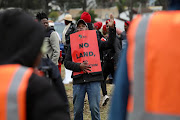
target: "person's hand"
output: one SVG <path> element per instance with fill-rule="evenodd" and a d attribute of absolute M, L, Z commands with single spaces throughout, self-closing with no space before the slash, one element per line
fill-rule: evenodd
<path fill-rule="evenodd" d="M 80 64 L 80 68 L 84 73 L 88 73 L 88 71 L 92 71 L 89 69 L 92 67 L 89 66 L 87 61 L 84 61 L 84 62 Z"/>
<path fill-rule="evenodd" d="M 110 21 L 108 21 L 107 25 L 110 27 L 114 28 L 114 17 L 111 13 L 110 17 Z"/>

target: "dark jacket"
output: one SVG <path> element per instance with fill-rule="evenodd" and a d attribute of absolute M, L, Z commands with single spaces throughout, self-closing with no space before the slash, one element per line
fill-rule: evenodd
<path fill-rule="evenodd" d="M 126 31 L 124 31 L 121 33 L 121 37 L 120 38 L 122 42 L 122 50 L 120 51 L 120 55 L 118 56 L 121 56 L 123 50 L 123 48 L 124 50 L 127 45 L 127 36 Z M 119 59 L 120 59 L 120 58 L 119 57 Z"/>
<path fill-rule="evenodd" d="M 101 40 L 102 37 L 104 37 L 100 31 L 98 29 L 97 31 L 98 34 Z"/>
<path fill-rule="evenodd" d="M 103 56 L 103 52 L 104 51 L 100 50 L 100 54 L 101 66 L 103 66 L 103 61 L 104 63 Z M 103 37 L 103 36 L 99 30 L 96 31 L 97 35 L 97 38 L 100 39 Z"/>
<path fill-rule="evenodd" d="M 114 48 L 113 46 L 114 50 L 115 53 L 114 54 L 114 61 L 115 67 L 117 65 L 120 53 L 120 52 L 122 48 L 122 42 L 116 35 L 116 38 L 114 44 Z"/>
<path fill-rule="evenodd" d="M 28 84 L 26 100 L 27 108 L 27 120 L 66 120 L 70 120 L 69 108 L 67 98 L 64 98 L 64 93 L 62 93 L 66 90 L 61 91 L 61 95 L 57 90 L 57 89 L 49 84 L 49 80 L 48 79 L 44 77 L 40 77 L 35 74 L 32 74 L 31 78 L 29 80 L 29 84 Z"/>
<path fill-rule="evenodd" d="M 76 30 L 76 25 L 73 23 L 71 23 L 71 24 L 67 31 L 65 35 L 66 43 L 67 46 L 69 46 L 70 42 L 70 34 L 74 33 Z"/>
<path fill-rule="evenodd" d="M 109 62 L 113 62 L 114 64 L 114 66 L 116 66 L 118 62 L 119 57 L 121 49 L 122 49 L 122 42 L 116 35 L 116 38 L 113 45 L 113 48 L 110 49 L 104 52 L 104 61 Z"/>
<path fill-rule="evenodd" d="M 64 101 L 64 103 L 65 101 L 67 106 L 68 104 L 67 96 L 65 90 L 63 82 L 62 84 L 62 79 L 57 65 L 54 64 L 51 60 L 46 58 L 42 58 L 41 61 L 40 66 L 39 64 L 38 69 L 45 72 L 46 71 L 47 71 L 48 77 L 49 79 L 50 77 L 50 83 L 52 83 L 60 95 L 63 96 Z"/>
<path fill-rule="evenodd" d="M 85 83 L 95 81 L 99 81 L 103 80 L 103 78 L 102 71 L 100 72 L 85 74 L 80 74 L 75 76 L 74 77 L 72 73 L 73 83 L 74 84 Z M 110 28 L 109 36 L 109 40 L 105 41 L 101 41 L 99 37 L 97 35 L 98 39 L 98 43 L 100 53 L 102 51 L 113 47 L 113 45 L 116 35 L 116 29 L 114 28 L 115 29 Z M 81 71 L 80 67 L 80 63 L 76 63 L 72 62 L 71 49 L 71 47 L 69 47 L 69 48 L 66 55 L 64 64 L 66 68 L 72 70 L 74 72 L 79 72 Z"/>
<path fill-rule="evenodd" d="M 76 31 L 76 25 L 73 23 L 71 23 L 71 24 L 67 31 L 65 35 L 66 43 L 64 45 L 64 49 L 65 55 L 67 52 L 68 48 L 70 45 L 70 34 L 77 32 Z"/>
<path fill-rule="evenodd" d="M 1 35 L 0 46 L 1 50 L 0 51 L 0 65 L 11 64 L 19 64 L 23 66 L 29 67 L 33 67 L 33 66 L 38 55 L 45 35 L 45 30 L 42 26 L 42 25 L 36 22 L 29 16 L 22 12 L 18 10 L 13 9 L 1 14 L 0 19 L 0 37 Z M 43 77 L 41 77 L 33 73 L 30 77 L 26 94 L 26 108 L 27 120 L 61 120 L 59 119 L 66 120 L 70 120 L 70 114 L 69 116 L 68 106 L 64 100 L 64 96 L 60 95 L 54 87 L 50 85 L 48 79 Z"/>

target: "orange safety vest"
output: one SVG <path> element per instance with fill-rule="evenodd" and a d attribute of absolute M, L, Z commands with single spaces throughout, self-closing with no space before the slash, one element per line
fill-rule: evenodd
<path fill-rule="evenodd" d="M 129 29 L 128 34 L 128 45 L 127 56 L 128 72 L 128 76 L 130 80 L 130 94 L 128 104 L 128 120 L 180 120 L 180 58 L 180 11 L 163 11 L 150 14 L 146 14 L 142 16 L 137 16 L 133 21 Z"/>
<path fill-rule="evenodd" d="M 15 64 L 17 65 L 1 65 L 0 68 L 0 78 L 1 76 L 0 85 L 0 120 L 26 120 L 26 91 L 28 86 L 28 82 L 31 75 L 32 75 L 33 70 L 34 69 L 25 67 Z"/>

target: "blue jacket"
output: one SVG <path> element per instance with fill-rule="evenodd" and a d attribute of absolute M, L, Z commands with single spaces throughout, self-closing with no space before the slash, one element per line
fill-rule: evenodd
<path fill-rule="evenodd" d="M 122 51 L 122 55 L 120 57 L 117 71 L 115 72 L 119 73 L 115 75 L 115 86 L 113 95 L 111 103 L 112 103 L 111 105 L 109 117 L 109 120 L 125 120 L 126 118 L 126 110 L 128 98 L 129 90 L 129 84 L 127 70 L 126 56 L 127 48 L 127 44 L 124 49 Z M 123 62 L 120 62 L 121 61 Z"/>

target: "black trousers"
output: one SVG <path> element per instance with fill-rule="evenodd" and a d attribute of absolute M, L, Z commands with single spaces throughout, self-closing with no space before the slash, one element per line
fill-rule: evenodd
<path fill-rule="evenodd" d="M 111 76 L 114 77 L 114 71 L 115 73 L 114 68 L 114 62 L 112 61 L 105 61 L 102 68 L 103 70 L 103 75 L 104 79 L 101 83 L 101 87 L 103 95 L 103 96 L 107 95 L 106 82 L 106 80 L 109 74 L 113 75 Z"/>

